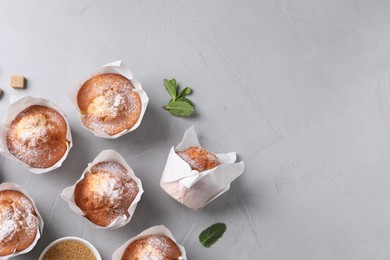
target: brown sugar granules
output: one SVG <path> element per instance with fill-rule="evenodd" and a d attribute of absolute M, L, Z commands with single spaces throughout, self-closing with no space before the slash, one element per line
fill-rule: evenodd
<path fill-rule="evenodd" d="M 52 246 L 46 253 L 43 258 L 43 260 L 72 260 L 76 259 L 81 260 L 96 260 L 96 258 L 92 251 L 84 244 L 83 243 L 78 241 L 66 240 Z"/>

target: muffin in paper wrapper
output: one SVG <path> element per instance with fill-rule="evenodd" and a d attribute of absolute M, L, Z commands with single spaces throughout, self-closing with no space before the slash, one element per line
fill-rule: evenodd
<path fill-rule="evenodd" d="M 19 97 L 11 96 L 11 103 L 6 116 L 2 123 L 0 125 L 0 153 L 6 157 L 10 159 L 18 162 L 22 164 L 25 168 L 31 172 L 36 174 L 40 174 L 48 172 L 56 169 L 60 167 L 66 158 L 72 146 L 72 139 L 70 127 L 68 122 L 64 114 L 59 107 L 50 101 L 42 98 L 37 98 L 29 96 Z M 67 138 L 67 149 L 63 156 L 57 163 L 50 167 L 46 168 L 34 168 L 23 162 L 11 154 L 7 146 L 6 135 L 10 125 L 17 115 L 25 109 L 34 105 L 39 105 L 51 108 L 60 114 L 64 119 L 66 123 L 67 127 L 66 140 Z"/>
<path fill-rule="evenodd" d="M 42 218 L 33 200 L 22 187 L 14 183 L 5 182 L 0 184 L 0 191 L 7 190 L 14 190 L 20 192 L 26 196 L 33 203 L 34 209 L 36 213 L 36 217 L 38 221 L 38 225 L 39 225 L 37 234 L 36 235 L 35 239 L 31 245 L 25 249 L 21 251 L 17 252 L 12 253 L 14 254 L 4 256 L 0 256 L 0 260 L 4 260 L 20 255 L 25 254 L 29 252 L 34 248 L 41 236 L 43 231 L 44 223 Z"/>
<path fill-rule="evenodd" d="M 243 161 L 236 163 L 236 152 L 221 154 L 216 154 L 221 164 L 211 169 L 201 172 L 191 169 L 190 165 L 177 155 L 175 151 L 183 151 L 192 146 L 196 146 L 201 147 L 194 126 L 186 130 L 182 140 L 176 148 L 172 147 L 169 154 L 165 168 L 160 181 L 160 185 L 164 191 L 176 200 L 186 206 L 194 210 L 199 210 L 228 190 L 232 182 L 243 173 L 245 165 Z"/>
<path fill-rule="evenodd" d="M 92 73 L 89 77 L 84 80 L 80 81 L 80 83 L 69 87 L 67 90 L 68 95 L 72 102 L 76 107 L 80 114 L 80 122 L 83 127 L 94 134 L 95 136 L 110 139 L 115 139 L 132 131 L 136 129 L 140 124 L 145 113 L 148 103 L 149 99 L 140 82 L 134 79 L 132 74 L 123 64 L 121 60 L 120 60 L 105 65 L 99 68 Z M 81 87 L 86 81 L 95 76 L 102 74 L 106 74 L 109 73 L 118 74 L 130 80 L 134 87 L 132 91 L 138 94 L 141 100 L 141 112 L 139 117 L 136 123 L 132 127 L 114 135 L 109 135 L 103 132 L 94 131 L 86 127 L 82 121 L 82 115 L 78 105 L 77 99 L 77 95 Z"/>
<path fill-rule="evenodd" d="M 141 181 L 134 173 L 132 169 L 125 160 L 119 153 L 114 150 L 104 150 L 95 158 L 93 162 L 89 163 L 87 167 L 79 179 L 74 185 L 67 187 L 62 191 L 61 196 L 68 203 L 70 208 L 76 213 L 84 217 L 83 211 L 76 205 L 74 197 L 74 193 L 76 185 L 83 179 L 84 179 L 84 175 L 90 171 L 91 167 L 100 162 L 109 161 L 113 161 L 117 162 L 123 166 L 128 171 L 128 175 L 136 182 L 139 191 L 128 209 L 129 217 L 125 215 L 119 216 L 115 219 L 106 227 L 97 225 L 85 217 L 92 227 L 100 229 L 115 229 L 123 226 L 130 222 L 138 203 L 139 202 L 144 191 L 143 190 Z"/>
<path fill-rule="evenodd" d="M 162 225 L 158 225 L 160 226 L 154 226 L 142 232 L 136 236 L 130 239 L 115 251 L 112 256 L 112 260 L 121 260 L 123 254 L 129 244 L 138 239 L 140 239 L 147 236 L 160 234 L 161 235 L 165 235 L 171 239 L 179 248 L 182 254 L 181 255 L 178 259 L 181 260 L 187 260 L 185 248 L 182 245 L 178 244 L 169 229 Z"/>

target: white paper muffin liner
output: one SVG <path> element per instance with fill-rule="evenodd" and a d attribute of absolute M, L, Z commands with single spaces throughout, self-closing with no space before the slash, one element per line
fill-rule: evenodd
<path fill-rule="evenodd" d="M 10 255 L 0 257 L 0 260 L 4 260 L 23 254 L 30 252 L 35 246 L 40 238 L 43 231 L 44 223 L 42 218 L 33 200 L 22 187 L 14 183 L 5 182 L 5 183 L 0 184 L 0 191 L 7 190 L 14 190 L 20 192 L 30 199 L 33 204 L 35 211 L 37 215 L 36 217 L 38 221 L 39 225 L 38 231 L 34 241 L 30 246 L 23 250 L 18 252 L 16 252 Z"/>
<path fill-rule="evenodd" d="M 191 128 L 187 129 L 182 140 L 175 149 L 172 147 L 169 154 L 165 168 L 160 181 L 160 186 L 173 198 L 184 205 L 194 210 L 199 210 L 222 194 L 229 190 L 231 182 L 232 182 L 243 173 L 245 166 L 243 161 L 236 163 L 236 152 L 221 154 L 216 154 L 222 164 L 206 171 L 200 172 L 191 169 L 190 165 L 177 155 L 175 151 L 183 151 L 192 146 L 196 146 L 201 147 L 194 127 L 193 125 Z"/>
<path fill-rule="evenodd" d="M 29 96 L 19 97 L 11 96 L 11 103 L 6 116 L 2 123 L 0 125 L 0 153 L 6 157 L 10 159 L 18 162 L 22 164 L 25 168 L 31 172 L 36 174 L 40 174 L 45 173 L 51 171 L 60 167 L 67 156 L 72 146 L 72 139 L 70 127 L 68 122 L 64 114 L 60 108 L 50 101 L 42 98 L 37 98 Z M 46 168 L 36 168 L 32 167 L 16 158 L 15 156 L 11 154 L 7 146 L 6 138 L 6 134 L 8 130 L 11 123 L 20 112 L 33 105 L 39 105 L 51 108 L 52 109 L 61 114 L 65 121 L 67 126 L 67 130 L 66 137 L 68 141 L 67 144 L 67 149 L 63 156 L 57 163 L 50 167 Z"/>
<path fill-rule="evenodd" d="M 179 260 L 187 260 L 185 248 L 182 245 L 178 244 L 169 229 L 162 225 L 158 225 L 160 226 L 155 226 L 148 229 L 142 232 L 136 236 L 130 239 L 115 251 L 112 256 L 112 260 L 121 260 L 123 254 L 129 244 L 138 239 L 140 239 L 146 236 L 154 235 L 158 234 L 165 235 L 175 242 L 179 248 L 182 254 L 179 258 Z"/>
<path fill-rule="evenodd" d="M 83 80 L 78 84 L 69 87 L 67 90 L 68 95 L 72 102 L 76 107 L 79 112 L 80 118 L 80 122 L 83 127 L 94 134 L 95 136 L 110 139 L 115 139 L 132 131 L 136 129 L 140 124 L 145 113 L 148 103 L 149 99 L 140 82 L 134 79 L 132 74 L 123 64 L 120 60 L 105 65 L 99 68 L 95 71 L 87 78 Z M 138 94 L 141 100 L 142 107 L 140 115 L 136 123 L 129 129 L 123 131 L 117 134 L 111 136 L 103 132 L 94 131 L 86 127 L 82 121 L 82 116 L 79 107 L 78 108 L 77 95 L 79 90 L 84 83 L 91 78 L 100 74 L 106 74 L 108 73 L 112 73 L 121 75 L 130 80 L 134 87 L 132 91 Z"/>
<path fill-rule="evenodd" d="M 137 206 L 138 201 L 139 202 L 144 191 L 142 187 L 141 181 L 134 173 L 132 169 L 125 160 L 119 153 L 114 150 L 104 150 L 92 161 L 84 171 L 80 178 L 74 185 L 67 187 L 62 191 L 61 196 L 68 203 L 71 210 L 85 218 L 90 224 L 93 228 L 104 229 L 115 229 L 123 226 L 130 222 L 130 221 Z M 97 225 L 88 219 L 84 217 L 84 213 L 76 204 L 74 198 L 74 193 L 76 185 L 83 179 L 84 179 L 84 175 L 90 171 L 91 167 L 98 163 L 105 161 L 114 161 L 119 163 L 127 169 L 129 175 L 136 183 L 139 190 L 137 195 L 128 209 L 129 217 L 125 216 L 118 216 L 111 224 L 106 227 L 101 226 Z"/>

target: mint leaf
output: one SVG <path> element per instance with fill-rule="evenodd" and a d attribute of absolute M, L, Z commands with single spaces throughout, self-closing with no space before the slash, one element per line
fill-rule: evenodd
<path fill-rule="evenodd" d="M 168 105 L 172 103 L 173 102 L 178 101 L 182 101 L 188 103 L 193 106 L 193 105 L 192 101 L 186 98 L 177 98 L 175 101 L 172 97 L 168 103 Z M 163 107 L 166 108 L 166 106 Z"/>
<path fill-rule="evenodd" d="M 188 87 L 186 87 L 181 91 L 177 97 L 180 98 L 180 97 L 184 97 L 192 92 L 192 89 L 191 88 L 187 86 Z"/>
<path fill-rule="evenodd" d="M 168 104 L 172 104 L 170 103 L 177 101 L 182 101 L 188 103 L 193 106 L 194 106 L 192 101 L 186 98 L 180 97 L 181 98 L 176 98 L 176 99 L 175 101 L 172 97 L 169 101 Z"/>
<path fill-rule="evenodd" d="M 203 231 L 201 233 L 199 236 L 199 240 L 202 245 L 207 248 L 208 248 L 220 239 L 225 232 L 226 230 L 226 224 L 222 223 L 217 223 L 212 225 Z"/>
<path fill-rule="evenodd" d="M 174 99 L 176 99 L 177 89 L 177 85 L 173 85 L 172 82 L 166 79 L 164 79 L 164 85 L 166 90 L 170 96 Z M 176 83 L 176 81 L 173 82 Z"/>
<path fill-rule="evenodd" d="M 193 114 L 194 112 L 194 106 L 189 103 L 182 101 L 174 101 L 170 102 L 163 108 L 169 111 L 172 115 L 177 116 L 189 116 Z"/>
<path fill-rule="evenodd" d="M 178 87 L 175 79 L 171 79 L 170 82 L 175 88 L 177 92 L 177 89 Z"/>
<path fill-rule="evenodd" d="M 177 101 L 181 101 L 186 102 L 193 106 L 193 102 L 190 100 L 184 97 L 179 97 L 175 100 Z"/>

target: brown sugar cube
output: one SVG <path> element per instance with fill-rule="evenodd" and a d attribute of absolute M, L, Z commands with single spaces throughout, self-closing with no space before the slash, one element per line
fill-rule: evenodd
<path fill-rule="evenodd" d="M 1 98 L 3 94 L 3 90 L 1 88 L 0 90 L 0 98 Z"/>
<path fill-rule="evenodd" d="M 25 87 L 25 80 L 24 76 L 20 75 L 11 75 L 10 84 L 11 87 L 14 88 L 21 89 Z"/>

